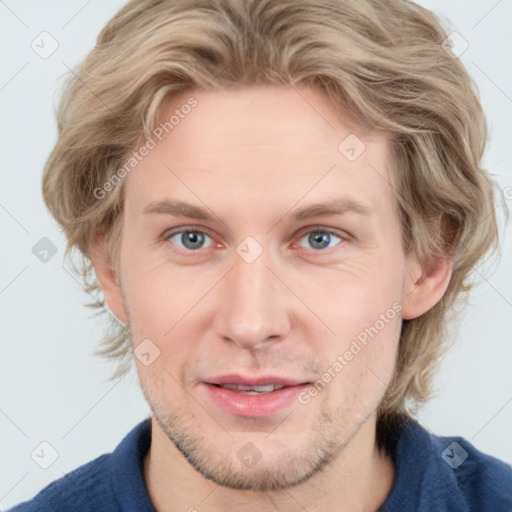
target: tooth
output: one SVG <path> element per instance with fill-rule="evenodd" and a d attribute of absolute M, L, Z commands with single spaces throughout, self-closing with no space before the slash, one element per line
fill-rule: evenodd
<path fill-rule="evenodd" d="M 253 389 L 254 391 L 261 392 L 272 392 L 274 389 L 274 385 L 272 384 L 268 384 L 270 385 L 254 386 Z"/>
<path fill-rule="evenodd" d="M 230 389 L 242 390 L 247 391 L 253 389 L 249 386 L 236 384 L 223 384 L 220 386 Z"/>
<path fill-rule="evenodd" d="M 221 387 L 222 387 L 239 391 L 248 392 L 251 394 L 262 393 L 268 393 L 277 390 L 281 389 L 285 386 L 270 384 L 266 385 L 254 386 L 250 386 L 239 384 L 222 384 Z"/>

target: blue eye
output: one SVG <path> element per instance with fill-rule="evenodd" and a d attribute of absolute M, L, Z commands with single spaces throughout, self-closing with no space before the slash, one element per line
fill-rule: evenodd
<path fill-rule="evenodd" d="M 210 247 L 213 243 L 212 238 L 205 233 L 199 230 L 187 229 L 168 234 L 164 238 L 181 249 L 186 251 L 193 252 Z M 302 236 L 300 240 L 307 239 L 310 248 L 317 250 L 332 248 L 343 241 L 341 237 L 330 231 L 320 230 L 311 230 Z M 205 245 L 207 239 L 211 240 L 209 244 Z M 300 247 L 304 247 L 301 243 Z M 337 244 L 335 239 L 338 239 Z"/>
<path fill-rule="evenodd" d="M 314 230 L 316 231 L 311 231 L 305 234 L 301 239 L 307 238 L 308 243 L 315 249 L 324 249 L 332 247 L 330 244 L 333 240 L 333 237 L 338 239 L 341 243 L 342 239 L 340 237 L 331 232 L 319 230 Z"/>
<path fill-rule="evenodd" d="M 201 231 L 189 230 L 185 230 L 174 233 L 168 236 L 168 240 L 172 241 L 174 238 L 178 237 L 179 242 L 183 245 L 180 246 L 176 241 L 171 242 L 174 243 L 183 249 L 191 250 L 192 251 L 204 248 L 201 244 L 204 244 L 205 238 L 211 238 L 207 235 Z"/>

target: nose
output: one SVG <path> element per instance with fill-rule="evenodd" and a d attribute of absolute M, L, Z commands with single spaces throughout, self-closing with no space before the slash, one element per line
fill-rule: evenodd
<path fill-rule="evenodd" d="M 222 339 L 236 344 L 240 347 L 249 350 L 255 350 L 266 347 L 284 339 L 290 331 L 290 323 L 289 312 L 287 304 L 290 299 L 290 293 L 282 282 L 276 277 L 274 268 L 270 269 L 268 259 L 265 251 L 254 261 L 250 264 L 236 253 L 234 257 L 234 266 L 219 285 L 219 306 L 216 313 L 214 322 L 216 334 Z"/>

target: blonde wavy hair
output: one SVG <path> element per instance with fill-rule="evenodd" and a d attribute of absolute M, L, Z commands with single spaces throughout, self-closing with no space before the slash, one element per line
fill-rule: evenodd
<path fill-rule="evenodd" d="M 404 249 L 426 258 L 439 251 L 453 255 L 453 273 L 447 292 L 439 303 L 421 317 L 403 322 L 395 373 L 377 413 L 380 420 L 407 414 L 430 396 L 433 371 L 449 343 L 446 328 L 459 300 L 463 303 L 472 285 L 471 270 L 483 257 L 498 248 L 498 232 L 495 214 L 495 184 L 480 165 L 486 139 L 486 124 L 473 82 L 462 64 L 446 47 L 447 35 L 438 18 L 428 10 L 405 0 L 154 0 L 133 0 L 120 10 L 102 30 L 92 51 L 68 79 L 58 110 L 58 140 L 46 164 L 43 180 L 44 201 L 68 238 L 66 257 L 76 248 L 81 260 L 73 264 L 95 302 L 91 306 L 106 310 L 89 256 L 89 238 L 98 228 L 108 234 L 108 247 L 114 262 L 118 261 L 124 190 L 122 182 L 100 200 L 94 192 L 114 177 L 131 154 L 154 130 L 162 101 L 184 90 L 226 89 L 254 84 L 307 85 L 320 87 L 333 102 L 391 135 L 394 166 L 392 181 L 401 215 Z M 111 318 L 111 323 L 98 353 L 120 362 L 112 378 L 126 374 L 132 360 L 129 328 Z"/>

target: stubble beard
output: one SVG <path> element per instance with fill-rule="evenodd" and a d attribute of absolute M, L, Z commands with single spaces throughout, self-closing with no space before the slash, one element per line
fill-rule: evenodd
<path fill-rule="evenodd" d="M 260 459 L 252 466 L 246 466 L 237 457 L 238 452 L 245 442 L 234 444 L 232 436 L 218 424 L 208 427 L 199 425 L 185 408 L 178 408 L 172 411 L 172 406 L 159 398 L 166 395 L 159 393 L 153 393 L 151 385 L 141 383 L 143 392 L 155 418 L 169 439 L 193 468 L 205 478 L 221 486 L 237 490 L 247 490 L 264 492 L 287 489 L 303 483 L 324 470 L 340 453 L 367 418 L 360 419 L 355 425 L 353 416 L 349 429 L 343 427 L 340 420 L 344 415 L 340 411 L 330 412 L 322 411 L 317 420 L 313 422 L 312 432 L 308 439 L 300 446 L 292 439 L 284 448 L 281 440 L 281 450 L 266 450 L 262 446 Z M 213 429 L 223 432 L 225 439 L 220 442 L 207 437 Z M 272 440 L 272 435 L 277 435 L 277 430 L 265 437 L 265 444 Z M 293 411 L 283 423 L 293 421 Z M 247 432 L 247 442 L 251 441 L 251 432 Z M 303 405 L 297 404 L 296 408 L 298 413 Z"/>

